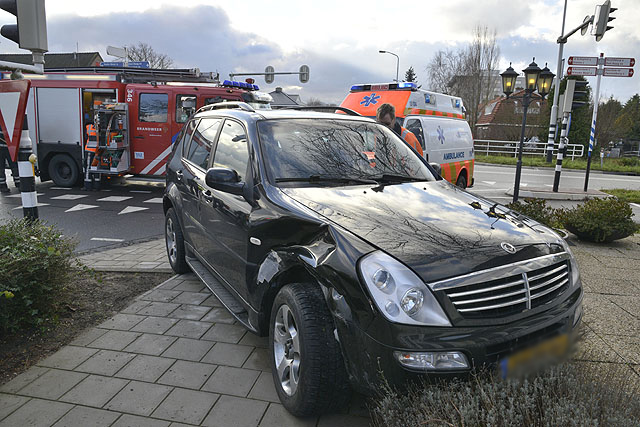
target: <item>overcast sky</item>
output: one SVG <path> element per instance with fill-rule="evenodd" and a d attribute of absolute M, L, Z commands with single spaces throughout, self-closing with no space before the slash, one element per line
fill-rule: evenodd
<path fill-rule="evenodd" d="M 269 64 L 279 71 L 297 71 L 303 63 L 310 66 L 310 82 L 300 84 L 296 76 L 277 76 L 273 85 L 266 85 L 262 77 L 255 78 L 263 90 L 270 91 L 278 85 L 288 92 L 300 94 L 304 102 L 311 97 L 340 102 L 353 83 L 392 81 L 395 77 L 396 58 L 387 54 L 378 54 L 379 49 L 399 54 L 401 79 L 408 66 L 414 66 L 420 84 L 428 85 L 426 67 L 435 52 L 440 49 L 459 47 L 470 41 L 474 26 L 480 24 L 496 30 L 502 55 L 501 71 L 511 62 L 516 70 L 522 70 L 534 57 L 542 68 L 546 61 L 555 74 L 558 46 L 555 41 L 561 32 L 563 0 L 534 0 L 527 2 L 512 0 L 461 0 L 410 2 L 325 0 L 321 2 L 304 2 L 288 0 L 223 0 L 215 1 L 193 0 L 172 1 L 160 0 L 112 0 L 101 2 L 81 0 L 46 0 L 49 52 L 95 51 L 107 61 L 116 59 L 106 54 L 106 46 L 130 45 L 141 41 L 170 56 L 178 67 L 199 68 L 203 71 L 218 71 L 223 79 L 231 72 L 261 72 Z M 601 51 L 607 56 L 627 57 L 640 56 L 640 0 L 611 0 L 615 8 L 613 27 L 598 44 L 591 35 L 573 35 L 565 46 L 564 55 L 597 56 Z M 601 98 L 613 95 L 623 103 L 640 90 L 640 64 L 633 78 L 602 78 Z M 594 14 L 595 4 L 605 0 L 569 0 L 565 32 L 580 24 L 585 16 Z M 19 52 L 13 42 L 0 37 L 0 53 Z M 14 23 L 14 16 L 0 10 L 0 24 Z M 595 87 L 595 76 L 589 82 Z"/>

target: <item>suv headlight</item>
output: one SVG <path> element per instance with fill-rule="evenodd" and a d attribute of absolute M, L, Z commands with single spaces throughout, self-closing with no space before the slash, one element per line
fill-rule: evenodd
<path fill-rule="evenodd" d="M 563 248 L 569 255 L 570 257 L 571 281 L 571 286 L 576 286 L 580 281 L 580 275 L 578 266 L 575 258 L 568 244 L 565 240 L 561 238 L 560 240 Z"/>
<path fill-rule="evenodd" d="M 452 326 L 448 318 L 433 294 L 420 278 L 407 267 L 384 252 L 377 251 L 363 257 L 359 265 L 360 273 L 377 307 L 387 320 L 397 323 L 426 326 Z"/>

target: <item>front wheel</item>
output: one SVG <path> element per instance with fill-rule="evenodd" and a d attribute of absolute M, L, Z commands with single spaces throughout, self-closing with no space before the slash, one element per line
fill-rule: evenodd
<path fill-rule="evenodd" d="M 185 250 L 183 234 L 174 209 L 171 208 L 167 210 L 165 217 L 165 238 L 167 253 L 171 267 L 177 274 L 189 273 L 190 269 L 185 259 Z"/>
<path fill-rule="evenodd" d="M 340 347 L 334 336 L 334 325 L 322 293 L 318 286 L 311 284 L 294 283 L 283 287 L 276 296 L 272 308 L 270 320 L 270 360 L 276 390 L 282 403 L 288 411 L 297 416 L 311 416 L 337 409 L 349 401 L 350 391 Z"/>
<path fill-rule="evenodd" d="M 68 154 L 56 154 L 49 162 L 48 169 L 49 175 L 55 184 L 62 187 L 71 187 L 76 184 L 79 178 L 79 168 L 75 161 Z"/>
<path fill-rule="evenodd" d="M 460 174 L 456 182 L 456 185 L 461 188 L 464 189 L 468 188 L 467 187 L 467 180 L 465 175 L 464 174 Z"/>

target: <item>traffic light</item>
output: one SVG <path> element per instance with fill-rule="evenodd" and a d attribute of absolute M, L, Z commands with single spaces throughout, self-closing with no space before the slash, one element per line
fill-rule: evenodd
<path fill-rule="evenodd" d="M 589 95 L 587 86 L 589 82 L 582 80 L 569 79 L 567 81 L 564 96 L 563 112 L 571 112 L 587 104 L 589 100 Z"/>
<path fill-rule="evenodd" d="M 611 13 L 618 9 L 611 7 L 611 0 L 607 0 L 601 5 L 597 5 L 594 16 L 594 24 L 592 27 L 591 34 L 595 36 L 597 42 L 601 40 L 605 32 L 613 28 L 612 26 L 608 26 L 608 23 L 615 19 L 615 17 L 610 17 Z"/>
<path fill-rule="evenodd" d="M 17 17 L 17 24 L 4 25 L 0 30 L 0 34 L 4 37 L 16 42 L 20 48 L 42 53 L 48 51 L 46 23 L 45 4 L 45 0 L 0 0 L 0 8 Z"/>

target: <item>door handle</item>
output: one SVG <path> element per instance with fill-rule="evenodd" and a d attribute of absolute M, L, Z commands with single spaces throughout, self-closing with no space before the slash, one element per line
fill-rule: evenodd
<path fill-rule="evenodd" d="M 184 176 L 182 171 L 181 170 L 177 170 L 176 173 L 177 179 L 181 181 L 182 181 L 183 177 Z"/>

